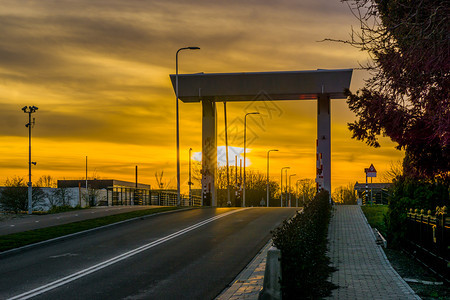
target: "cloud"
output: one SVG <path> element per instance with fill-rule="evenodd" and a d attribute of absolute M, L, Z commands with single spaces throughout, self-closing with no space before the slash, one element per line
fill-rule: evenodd
<path fill-rule="evenodd" d="M 0 138 L 6 146 L 2 146 L 2 175 L 19 170 L 26 152 L 22 147 L 27 136 L 26 115 L 19 109 L 25 105 L 35 105 L 39 107 L 33 132 L 40 162 L 37 172 L 54 172 L 68 177 L 78 169 L 71 162 L 87 155 L 94 157 L 98 155 L 98 172 L 120 177 L 122 171 L 126 175 L 130 161 L 142 163 L 143 178 L 153 181 L 154 170 L 163 170 L 171 178 L 175 173 L 175 98 L 168 75 L 175 72 L 175 51 L 182 46 L 201 46 L 201 51 L 180 53 L 180 73 L 294 70 L 357 67 L 357 60 L 364 60 L 365 55 L 344 45 L 316 42 L 325 38 L 346 38 L 354 21 L 347 7 L 338 1 L 253 0 L 243 1 L 176 0 L 172 1 L 108 0 L 57 0 L 27 1 L 3 0 L 0 15 L 0 107 Z M 316 121 L 314 101 L 275 102 L 280 111 L 269 118 L 267 113 L 248 120 L 249 148 L 253 149 L 249 156 L 254 168 L 265 169 L 265 154 L 268 148 L 281 149 L 274 160 L 274 169 L 285 164 L 310 164 L 313 173 L 315 146 Z M 201 104 L 180 104 L 180 132 L 183 165 L 187 162 L 187 149 L 201 150 Z M 333 140 L 338 142 L 336 160 L 349 160 L 349 153 L 360 153 L 363 145 L 350 143 L 345 124 L 352 116 L 344 104 L 336 107 L 337 114 L 333 116 L 342 126 L 334 132 Z M 228 114 L 230 147 L 243 147 L 243 115 L 251 109 L 265 110 L 245 103 L 229 103 Z M 218 144 L 223 146 L 223 116 L 222 105 L 218 104 Z"/>

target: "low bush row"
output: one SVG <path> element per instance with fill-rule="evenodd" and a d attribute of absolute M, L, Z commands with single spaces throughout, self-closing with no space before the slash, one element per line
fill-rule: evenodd
<path fill-rule="evenodd" d="M 326 256 L 328 227 L 331 215 L 331 206 L 329 202 L 329 193 L 326 191 L 322 191 L 305 207 L 302 213 L 297 213 L 295 217 L 285 222 L 273 232 L 273 243 L 281 252 L 281 259 L 282 277 L 281 286 L 283 299 L 301 299 L 305 298 L 312 299 L 323 297 L 329 295 L 334 286 L 326 280 L 334 269 L 329 266 L 329 258 Z"/>

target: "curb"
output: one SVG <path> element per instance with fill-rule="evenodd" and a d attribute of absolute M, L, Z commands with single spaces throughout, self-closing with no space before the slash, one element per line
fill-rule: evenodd
<path fill-rule="evenodd" d="M 75 236 L 87 234 L 95 231 L 100 230 L 119 225 L 126 223 L 140 220 L 144 220 L 152 217 L 164 214 L 168 214 L 177 212 L 191 210 L 195 208 L 185 208 L 183 209 L 179 209 L 161 212 L 147 215 L 133 218 L 106 225 L 70 234 L 50 239 L 39 242 L 8 250 L 0 252 L 0 258 L 22 252 L 29 249 L 59 241 L 63 241 Z"/>
<path fill-rule="evenodd" d="M 252 260 L 248 264 L 235 278 L 219 295 L 214 298 L 216 300 L 224 300 L 244 298 L 236 295 L 236 294 L 239 289 L 252 275 L 252 274 L 258 266 L 262 260 L 267 257 L 267 253 L 268 249 L 272 246 L 272 239 L 268 239 L 270 240 L 263 246 Z M 261 283 L 260 290 L 257 291 L 256 299 L 258 296 L 260 291 L 263 287 L 262 281 Z"/>

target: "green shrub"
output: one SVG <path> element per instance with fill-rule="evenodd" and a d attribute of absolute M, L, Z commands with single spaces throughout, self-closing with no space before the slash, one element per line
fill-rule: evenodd
<path fill-rule="evenodd" d="M 17 213 L 28 210 L 28 188 L 26 185 L 24 178 L 18 177 L 15 177 L 6 179 L 6 187 L 3 188 L 0 193 L 0 206 L 2 210 L 8 211 L 12 212 Z M 32 206 L 33 210 L 37 210 L 41 209 L 41 205 L 45 196 L 45 194 L 40 187 L 32 187 Z"/>
<path fill-rule="evenodd" d="M 333 287 L 331 283 L 327 282 L 328 275 L 334 270 L 329 265 L 329 259 L 326 255 L 328 226 L 331 215 L 331 206 L 329 203 L 329 192 L 323 191 L 316 196 L 314 200 L 307 205 L 302 213 L 297 213 L 295 217 L 285 222 L 273 232 L 273 243 L 281 252 L 282 283 L 281 281 L 282 297 L 287 299 L 317 298 L 327 296 Z"/>
<path fill-rule="evenodd" d="M 361 206 L 361 208 L 367 219 L 367 220 L 371 227 L 375 228 L 379 230 L 384 237 L 387 233 L 386 226 L 388 209 L 388 205 L 363 205 L 365 206 Z"/>

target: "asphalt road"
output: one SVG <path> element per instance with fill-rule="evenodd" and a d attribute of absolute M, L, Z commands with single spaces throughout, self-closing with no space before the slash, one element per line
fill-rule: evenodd
<path fill-rule="evenodd" d="M 158 207 L 160 206 L 139 206 L 121 206 L 97 207 L 54 214 L 42 215 L 19 215 L 12 219 L 6 220 L 2 220 L 0 223 L 0 235 L 4 235 L 13 233 L 59 225 L 85 220 L 129 212 L 139 210 L 149 209 Z"/>
<path fill-rule="evenodd" d="M 212 299 L 224 289 L 257 253 L 270 237 L 270 231 L 295 213 L 295 208 L 254 208 L 244 209 L 222 208 L 211 208 L 177 212 L 128 223 L 32 249 L 16 254 L 0 258 L 0 298 L 35 299 Z"/>

